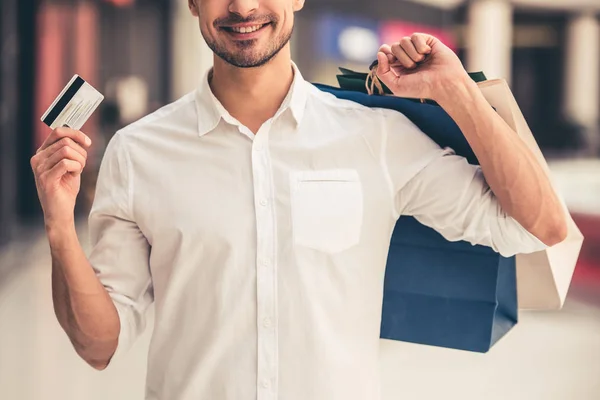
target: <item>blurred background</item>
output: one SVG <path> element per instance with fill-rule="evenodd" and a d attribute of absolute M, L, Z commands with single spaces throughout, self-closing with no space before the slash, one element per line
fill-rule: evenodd
<path fill-rule="evenodd" d="M 553 313 L 522 313 L 520 324 L 487 354 L 482 355 L 401 343 L 382 342 L 382 366 L 385 399 L 513 399 L 600 400 L 600 0 L 307 0 L 305 9 L 297 14 L 292 56 L 308 81 L 334 84 L 338 65 L 366 72 L 381 42 L 394 42 L 415 31 L 432 33 L 458 53 L 469 71 L 484 71 L 488 78 L 506 78 L 551 168 L 555 182 L 586 239 L 564 311 Z M 50 288 L 50 258 L 29 160 L 50 131 L 39 118 L 75 72 L 100 90 L 107 98 L 83 129 L 94 142 L 77 207 L 82 244 L 87 248 L 86 217 L 93 197 L 96 172 L 106 144 L 115 131 L 194 89 L 212 62 L 212 55 L 202 40 L 196 20 L 190 16 L 186 0 L 0 0 L 0 400 L 143 399 L 146 357 L 150 328 L 125 360 L 98 374 L 78 359 L 54 318 Z"/>

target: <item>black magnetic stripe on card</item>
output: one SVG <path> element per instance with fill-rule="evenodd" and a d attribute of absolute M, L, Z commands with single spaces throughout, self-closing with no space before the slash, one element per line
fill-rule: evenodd
<path fill-rule="evenodd" d="M 81 77 L 77 77 L 73 83 L 68 89 L 43 121 L 46 125 L 51 126 L 56 119 L 79 90 L 85 82 Z"/>

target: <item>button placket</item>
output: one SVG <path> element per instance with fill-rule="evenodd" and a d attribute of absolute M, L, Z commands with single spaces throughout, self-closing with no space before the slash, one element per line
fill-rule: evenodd
<path fill-rule="evenodd" d="M 277 337 L 275 328 L 276 308 L 276 268 L 267 268 L 273 265 L 274 246 L 275 246 L 274 230 L 275 226 L 273 204 L 270 196 L 273 191 L 268 148 L 268 126 L 264 126 L 254 138 L 252 158 L 256 209 L 257 245 L 257 333 L 258 337 L 257 384 L 257 390 L 258 400 L 275 400 L 277 396 Z"/>

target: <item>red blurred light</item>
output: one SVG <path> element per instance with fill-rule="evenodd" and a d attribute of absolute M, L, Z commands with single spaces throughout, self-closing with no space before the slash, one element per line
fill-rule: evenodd
<path fill-rule="evenodd" d="M 131 5 L 136 1 L 134 0 L 104 0 L 104 1 L 114 5 L 117 7 L 123 7 Z"/>
<path fill-rule="evenodd" d="M 382 43 L 393 43 L 399 41 L 402 37 L 412 35 L 412 33 L 419 32 L 427 33 L 433 35 L 443 43 L 454 51 L 457 49 L 457 43 L 450 29 L 447 29 L 409 22 L 399 21 L 384 21 L 380 26 L 380 38 Z"/>

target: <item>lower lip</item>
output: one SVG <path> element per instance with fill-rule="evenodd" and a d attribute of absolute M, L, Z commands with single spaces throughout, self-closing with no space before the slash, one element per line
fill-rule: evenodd
<path fill-rule="evenodd" d="M 236 40 L 249 40 L 257 38 L 263 31 L 271 25 L 270 23 L 263 26 L 259 29 L 253 32 L 249 33 L 240 33 L 227 30 L 223 30 Z"/>

